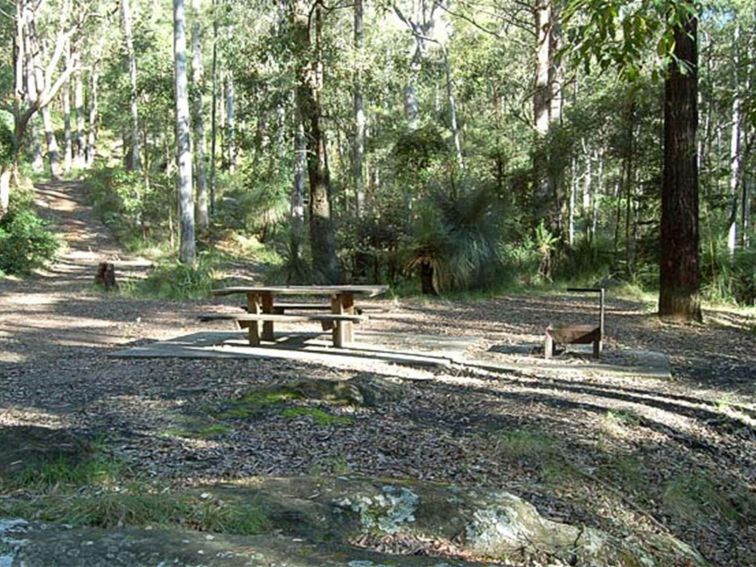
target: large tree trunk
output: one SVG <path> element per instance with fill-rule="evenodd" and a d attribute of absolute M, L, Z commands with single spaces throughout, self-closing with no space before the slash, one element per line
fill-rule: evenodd
<path fill-rule="evenodd" d="M 364 206 L 365 190 L 363 169 L 365 146 L 365 116 L 362 89 L 362 62 L 364 37 L 363 22 L 363 0 L 355 0 L 354 9 L 354 37 L 355 61 L 353 92 L 354 117 L 355 123 L 353 171 L 356 201 L 356 213 L 358 217 L 362 215 Z"/>
<path fill-rule="evenodd" d="M 130 88 L 129 95 L 129 99 L 131 119 L 131 124 L 127 165 L 130 170 L 137 171 L 141 171 L 139 126 L 138 105 L 137 76 L 136 56 L 133 44 L 132 25 L 132 13 L 130 3 L 131 0 L 121 0 L 121 17 L 126 51 L 128 63 L 129 83 Z"/>
<path fill-rule="evenodd" d="M 696 152 L 697 106 L 697 16 L 691 14 L 674 29 L 674 49 L 675 61 L 670 64 L 665 82 L 664 127 L 664 163 L 662 197 L 659 313 L 661 317 L 685 321 L 698 321 L 702 319 L 699 294 L 700 276 L 699 272 L 698 191 L 698 177 Z"/>
<path fill-rule="evenodd" d="M 321 122 L 321 108 L 318 96 L 321 85 L 321 64 L 318 46 L 311 45 L 309 23 L 310 4 L 305 0 L 298 0 L 291 4 L 292 43 L 297 63 L 297 78 L 296 97 L 299 114 L 304 126 L 307 151 L 307 166 L 310 190 L 309 211 L 310 242 L 314 267 L 328 284 L 340 281 L 340 271 L 336 255 L 335 236 L 331 215 L 330 184 L 326 153 L 326 144 Z M 316 26 L 320 26 L 321 10 L 319 4 L 315 9 Z"/>
<path fill-rule="evenodd" d="M 201 231 L 205 231 L 209 228 L 208 195 L 206 168 L 205 134 L 203 114 L 204 83 L 202 53 L 202 26 L 199 0 L 192 0 L 194 22 L 192 26 L 192 80 L 194 88 L 193 97 L 193 115 L 195 162 L 197 177 L 197 223 Z"/>
<path fill-rule="evenodd" d="M 192 178 L 192 159 L 190 139 L 190 124 L 187 69 L 184 0 L 173 0 L 174 39 L 175 86 L 176 138 L 180 228 L 180 238 L 179 259 L 183 264 L 194 265 L 196 260 L 194 214 Z"/>

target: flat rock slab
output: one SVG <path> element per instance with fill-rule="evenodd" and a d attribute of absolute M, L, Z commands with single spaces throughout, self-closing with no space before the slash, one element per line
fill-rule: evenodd
<path fill-rule="evenodd" d="M 346 348 L 334 348 L 323 334 L 295 334 L 277 333 L 276 343 L 264 343 L 258 347 L 248 346 L 245 331 L 205 331 L 114 352 L 108 356 L 123 358 L 226 358 L 281 359 L 343 367 L 362 367 L 367 362 L 377 362 L 435 368 L 445 368 L 462 359 L 466 350 L 478 343 L 478 339 L 467 339 L 420 335 L 404 336 L 376 333 L 358 333 L 354 344 Z"/>
<path fill-rule="evenodd" d="M 426 557 L 394 556 L 335 544 L 311 543 L 295 538 L 279 535 L 232 536 L 177 530 L 116 529 L 74 528 L 54 524 L 30 523 L 23 520 L 0 520 L 0 567 L 52 567 L 73 566 L 100 567 L 271 567 L 463 567 L 483 564 L 452 560 L 442 560 Z"/>
<path fill-rule="evenodd" d="M 551 359 L 544 359 L 542 352 L 542 345 L 533 343 L 513 345 L 496 345 L 490 348 L 488 352 L 477 354 L 474 364 L 494 370 L 515 371 L 519 372 L 528 371 L 539 374 L 568 373 L 599 377 L 606 376 L 619 378 L 632 377 L 663 379 L 671 379 L 671 366 L 667 355 L 657 351 L 628 349 L 618 350 L 605 350 L 598 360 L 592 359 L 592 346 L 570 345 L 566 352 Z"/>

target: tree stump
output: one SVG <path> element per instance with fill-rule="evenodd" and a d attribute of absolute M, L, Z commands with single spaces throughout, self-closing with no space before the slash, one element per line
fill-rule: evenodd
<path fill-rule="evenodd" d="M 95 284 L 102 287 L 107 291 L 119 289 L 116 280 L 114 264 L 109 262 L 101 262 L 98 266 L 97 273 L 95 277 Z"/>

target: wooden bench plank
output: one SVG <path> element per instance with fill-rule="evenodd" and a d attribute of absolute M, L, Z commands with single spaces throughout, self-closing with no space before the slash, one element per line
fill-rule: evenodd
<path fill-rule="evenodd" d="M 370 318 L 365 315 L 337 314 L 328 313 L 318 314 L 291 314 L 261 313 L 253 314 L 248 313 L 244 314 L 208 314 L 199 316 L 200 321 L 226 320 L 268 322 L 280 322 L 321 321 L 345 321 L 360 322 Z"/>

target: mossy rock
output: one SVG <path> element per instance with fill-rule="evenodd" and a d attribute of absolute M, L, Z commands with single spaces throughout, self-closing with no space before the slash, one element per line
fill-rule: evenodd
<path fill-rule="evenodd" d="M 543 560 L 558 559 L 565 564 L 643 567 L 676 565 L 701 566 L 707 564 L 695 550 L 672 536 L 645 534 L 641 537 L 621 539 L 597 529 L 555 522 L 541 516 L 533 505 L 512 494 L 500 490 L 466 489 L 450 485 L 416 481 L 403 481 L 353 477 L 294 477 L 252 479 L 241 485 L 228 485 L 210 490 L 221 491 L 222 499 L 240 504 L 253 499 L 265 509 L 272 529 L 311 541 L 346 542 L 368 538 L 384 543 L 393 537 L 446 543 L 473 557 L 483 558 Z"/>
<path fill-rule="evenodd" d="M 401 380 L 378 377 L 364 372 L 348 380 L 341 381 L 318 379 L 304 379 L 291 386 L 292 390 L 299 393 L 304 398 L 339 404 L 358 406 L 374 407 L 400 401 L 407 396 L 407 387 Z"/>

